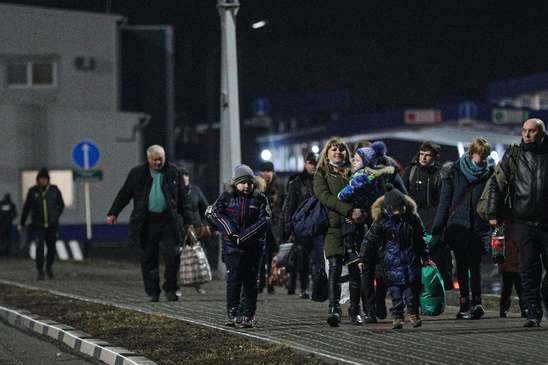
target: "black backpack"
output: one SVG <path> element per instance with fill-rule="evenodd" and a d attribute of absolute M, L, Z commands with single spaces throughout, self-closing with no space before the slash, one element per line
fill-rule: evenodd
<path fill-rule="evenodd" d="M 313 194 L 303 202 L 301 204 L 296 210 L 292 217 L 293 226 L 293 230 L 295 237 L 303 239 L 304 238 L 312 238 L 326 233 L 329 222 L 326 208 L 321 203 Z"/>

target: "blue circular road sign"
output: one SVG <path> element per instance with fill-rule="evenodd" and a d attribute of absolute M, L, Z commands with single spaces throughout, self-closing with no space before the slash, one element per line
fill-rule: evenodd
<path fill-rule="evenodd" d="M 74 146 L 72 150 L 72 160 L 79 168 L 84 169 L 91 169 L 96 166 L 100 159 L 100 152 L 98 146 L 93 142 L 88 140 L 84 140 Z"/>

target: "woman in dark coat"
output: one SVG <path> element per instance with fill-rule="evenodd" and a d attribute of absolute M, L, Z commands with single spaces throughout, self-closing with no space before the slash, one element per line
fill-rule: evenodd
<path fill-rule="evenodd" d="M 478 138 L 472 141 L 468 152 L 450 166 L 444 167 L 442 171 L 442 184 L 440 196 L 440 201 L 432 229 L 433 241 L 433 246 L 439 245 L 441 235 L 444 234 L 444 240 L 454 252 L 456 261 L 458 281 L 460 293 L 460 309 L 457 315 L 457 319 L 480 319 L 484 314 L 484 310 L 481 305 L 481 256 L 488 250 L 490 239 L 490 227 L 487 221 L 483 220 L 476 212 L 476 208 L 485 185 L 493 170 L 493 161 L 489 156 L 491 149 L 489 144 L 484 138 Z"/>
<path fill-rule="evenodd" d="M 327 208 L 329 224 L 324 244 L 326 256 L 329 262 L 329 315 L 327 321 L 330 326 L 338 326 L 342 315 L 340 304 L 341 287 L 340 280 L 345 253 L 341 227 L 345 218 L 351 219 L 356 222 L 361 222 L 364 216 L 360 209 L 354 209 L 351 204 L 338 200 L 337 195 L 348 183 L 350 175 L 350 152 L 346 144 L 339 137 L 333 137 L 326 144 L 321 154 L 317 170 L 314 177 L 314 193 L 321 203 Z M 361 324 L 362 320 L 359 313 L 360 285 L 360 276 L 357 265 L 349 265 L 350 308 L 352 323 Z"/>

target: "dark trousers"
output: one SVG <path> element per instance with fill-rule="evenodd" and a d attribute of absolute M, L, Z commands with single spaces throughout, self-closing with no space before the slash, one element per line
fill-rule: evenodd
<path fill-rule="evenodd" d="M 367 267 L 361 272 L 362 299 L 363 311 L 370 316 L 385 318 L 386 316 L 386 307 L 385 300 L 387 292 L 387 288 L 381 275 L 376 275 L 376 270 L 374 265 L 371 267 Z"/>
<path fill-rule="evenodd" d="M 277 250 L 277 239 L 274 233 L 272 228 L 267 230 L 266 235 L 266 249 L 261 261 L 260 265 L 259 278 L 259 288 L 262 290 L 268 282 L 270 277 L 272 273 L 272 261 L 274 254 Z"/>
<path fill-rule="evenodd" d="M 483 248 L 483 242 L 472 233 L 465 242 L 457 242 L 452 245 L 455 256 L 457 272 L 457 278 L 459 286 L 460 296 L 464 302 L 468 303 L 470 298 L 470 292 L 472 296 L 472 305 L 476 305 L 481 304 L 481 287 L 482 283 L 481 274 L 481 260 Z"/>
<path fill-rule="evenodd" d="M 11 238 L 12 228 L 10 224 L 9 226 L 5 226 L 0 227 L 0 256 L 10 256 L 11 252 L 11 248 L 12 242 Z"/>
<path fill-rule="evenodd" d="M 46 268 L 51 269 L 56 255 L 56 241 L 58 233 L 58 228 L 56 227 L 41 228 L 37 227 L 33 227 L 32 232 L 36 240 L 36 267 L 39 272 L 43 272 L 44 262 L 44 247 L 47 246 L 46 263 Z"/>
<path fill-rule="evenodd" d="M 142 274 L 146 293 L 150 296 L 158 295 L 160 293 L 159 276 L 159 257 L 161 253 L 165 265 L 164 282 L 162 289 L 166 292 L 175 292 L 177 289 L 177 275 L 179 270 L 180 260 L 175 229 L 175 225 L 171 219 L 167 214 L 158 214 L 150 213 L 145 224 L 144 240 L 142 244 L 141 261 Z"/>
<path fill-rule="evenodd" d="M 502 289 L 500 297 L 500 313 L 506 312 L 510 309 L 511 303 L 511 298 L 512 290 L 515 288 L 517 294 L 519 299 L 519 305 L 521 310 L 525 310 L 525 306 L 522 300 L 522 288 L 520 276 L 520 273 L 516 272 L 502 272 Z"/>
<path fill-rule="evenodd" d="M 329 265 L 329 304 L 330 310 L 333 309 L 340 311 L 341 281 L 341 276 L 344 257 L 340 256 L 333 256 L 328 257 Z M 361 281 L 360 274 L 357 264 L 348 265 L 349 279 L 350 303 L 351 308 L 357 310 L 359 306 Z"/>
<path fill-rule="evenodd" d="M 297 274 L 298 274 L 300 282 L 300 288 L 303 293 L 308 289 L 310 272 L 310 268 L 313 267 L 314 273 L 321 269 L 325 270 L 325 263 L 323 254 L 324 250 L 323 242 L 325 237 L 321 236 L 318 236 L 313 238 L 297 240 L 296 244 L 299 246 L 297 250 L 297 262 L 295 267 L 291 269 L 289 288 L 293 290 L 296 288 Z"/>
<path fill-rule="evenodd" d="M 523 288 L 523 301 L 528 307 L 534 306 L 540 310 L 541 298 L 541 283 L 544 265 L 544 272 L 548 267 L 548 228 L 536 227 L 518 222 L 513 224 L 515 237 L 519 247 L 519 252 L 521 272 L 521 281 Z M 545 275 L 542 285 L 542 294 L 545 304 L 548 303 L 548 276 Z"/>
<path fill-rule="evenodd" d="M 398 318 L 402 319 L 404 315 L 404 309 L 407 309 L 407 314 L 418 314 L 419 305 L 420 287 L 419 285 L 395 285 L 388 288 L 391 297 L 392 305 L 390 309 L 391 314 L 393 318 Z"/>
<path fill-rule="evenodd" d="M 227 311 L 230 312 L 236 308 L 241 308 L 243 316 L 254 316 L 256 311 L 257 295 L 258 295 L 257 286 L 257 278 L 259 266 L 261 259 L 259 254 L 251 252 L 245 252 L 223 255 L 223 259 L 227 269 L 226 282 L 226 297 Z"/>

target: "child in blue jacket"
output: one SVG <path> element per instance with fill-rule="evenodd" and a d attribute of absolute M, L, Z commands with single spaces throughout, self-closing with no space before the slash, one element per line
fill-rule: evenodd
<path fill-rule="evenodd" d="M 227 326 L 234 326 L 238 324 L 245 328 L 254 326 L 257 297 L 257 281 L 260 262 L 265 249 L 266 232 L 270 221 L 270 210 L 268 200 L 264 194 L 259 191 L 258 184 L 251 169 L 246 165 L 239 165 L 235 167 L 231 184 L 219 197 L 213 205 L 209 213 L 209 218 L 217 227 L 222 236 L 222 256 L 227 269 L 226 277 L 227 293 Z"/>
<path fill-rule="evenodd" d="M 371 227 L 363 239 L 360 255 L 361 259 L 360 268 L 364 270 L 373 263 L 369 262 L 370 258 L 378 256 L 383 276 L 392 300 L 392 307 L 390 311 L 393 318 L 393 329 L 399 329 L 403 328 L 404 309 L 406 308 L 409 319 L 414 328 L 422 325 L 419 313 L 419 299 L 421 291 L 421 276 L 422 264 L 429 262 L 423 227 L 421 220 L 417 213 L 417 206 L 413 199 L 392 187 L 388 187 L 389 191 L 372 205 L 371 211 L 374 221 Z"/>

